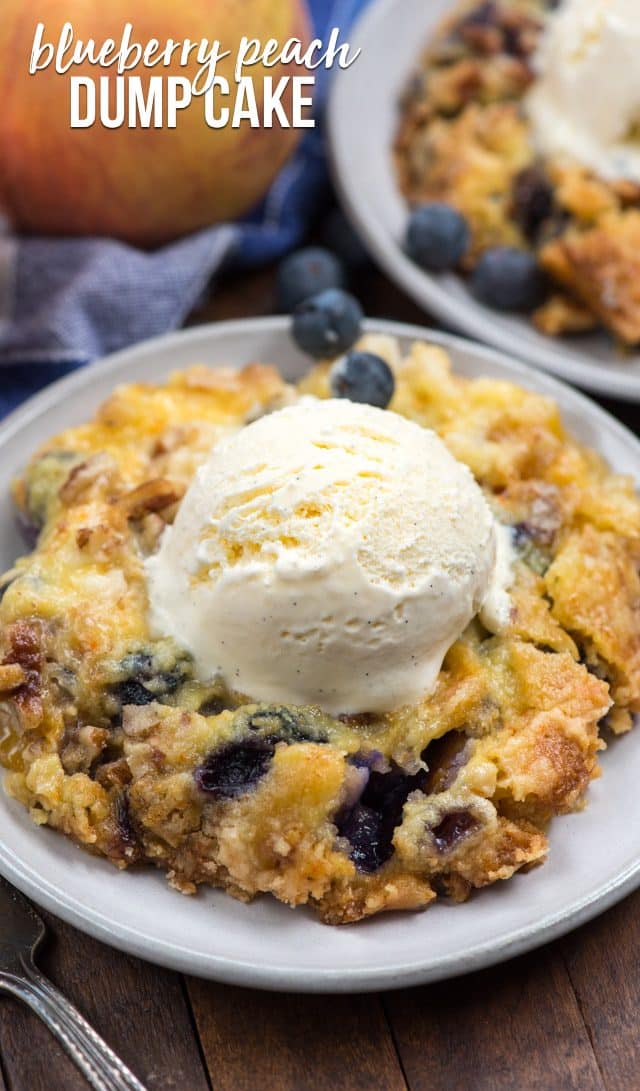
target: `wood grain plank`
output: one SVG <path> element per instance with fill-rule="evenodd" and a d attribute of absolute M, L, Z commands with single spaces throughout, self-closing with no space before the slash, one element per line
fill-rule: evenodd
<path fill-rule="evenodd" d="M 0 997 L 0 1091 L 10 1091 L 7 1059 L 11 1055 L 13 1034 L 12 1030 L 15 1013 L 21 1004 L 3 993 Z"/>
<path fill-rule="evenodd" d="M 189 324 L 193 324 L 235 318 L 272 314 L 276 312 L 275 273 L 276 265 L 271 265 L 265 268 L 225 278 L 215 286 L 215 291 L 190 315 Z M 368 317 L 378 316 L 418 324 L 434 324 L 432 316 L 410 299 L 408 295 L 384 277 L 375 267 L 372 266 L 358 273 L 356 282 L 350 286 L 361 303 Z"/>
<path fill-rule="evenodd" d="M 321 996 L 267 993 L 217 985 L 188 978 L 188 988 L 202 1046 L 215 1091 L 298 1091 L 372 1091 L 406 1091 L 406 1086 L 379 999 L 371 996 Z"/>
<path fill-rule="evenodd" d="M 561 944 L 570 977 L 599 1062 L 605 1084 L 610 1090 L 640 1088 L 640 1036 L 637 1031 L 640 1008 L 640 891 L 586 926 L 565 938 Z"/>
<path fill-rule="evenodd" d="M 226 277 L 215 285 L 215 292 L 206 299 L 200 305 L 189 317 L 188 324 L 192 325 L 215 321 L 273 314 L 275 309 L 275 266 L 269 266 L 262 269 Z"/>
<path fill-rule="evenodd" d="M 209 1082 L 200 1057 L 198 1042 L 180 976 L 109 948 L 44 913 L 51 936 L 39 960 L 42 969 L 76 1006 L 139 1078 L 153 1091 L 209 1091 Z M 87 1086 L 50 1034 L 31 1013 L 17 1004 L 3 1005 L 0 1023 L 0 1045 L 11 1091 L 86 1091 Z"/>
<path fill-rule="evenodd" d="M 386 995 L 384 1001 L 396 1043 L 411 1091 L 449 1091 L 453 1088 L 494 1091 L 603 1091 L 604 1085 L 559 949 L 549 948 L 510 963 L 438 985 Z"/>
<path fill-rule="evenodd" d="M 55 1039 L 39 1019 L 19 1001 L 3 996 L 0 1000 L 0 1051 L 2 1066 L 6 1074 L 6 1080 L 8 1091 L 87 1091 L 87 1083 Z"/>

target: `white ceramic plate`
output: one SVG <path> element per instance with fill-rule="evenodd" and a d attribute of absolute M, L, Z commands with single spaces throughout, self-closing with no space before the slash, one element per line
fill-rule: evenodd
<path fill-rule="evenodd" d="M 348 35 L 353 47 L 360 47 L 363 53 L 349 69 L 335 73 L 328 114 L 328 131 L 335 178 L 345 210 L 380 266 L 428 312 L 450 326 L 556 374 L 573 383 L 608 396 L 640 402 L 640 353 L 623 357 L 604 333 L 569 339 L 553 339 L 538 333 L 526 318 L 509 316 L 486 308 L 472 297 L 462 278 L 452 274 L 429 275 L 408 259 L 402 248 L 408 209 L 396 186 L 391 150 L 397 124 L 399 97 L 416 66 L 423 46 L 441 19 L 453 7 L 451 0 L 375 0 Z"/>
<path fill-rule="evenodd" d="M 618 741 L 603 758 L 604 776 L 591 789 L 589 806 L 583 814 L 557 819 L 551 829 L 551 854 L 546 866 L 477 894 L 461 907 L 439 902 L 424 913 L 384 915 L 362 924 L 335 928 L 322 925 L 305 908 L 292 911 L 267 897 L 245 906 L 219 891 L 204 891 L 189 899 L 169 889 L 161 873 L 151 870 L 122 872 L 76 847 L 59 833 L 32 825 L 24 810 L 0 793 L 0 872 L 36 901 L 69 922 L 114 946 L 182 971 L 239 984 L 299 991 L 359 991 L 404 986 L 461 973 L 504 959 L 555 937 L 598 913 L 640 883 L 640 803 L 637 787 L 640 776 L 640 739 L 632 735 Z M 119 381 L 159 379 L 170 370 L 196 362 L 241 364 L 255 359 L 277 363 L 288 378 L 299 377 L 309 362 L 291 345 L 284 317 L 224 323 L 167 336 L 116 355 L 55 384 L 31 400 L 0 427 L 0 569 L 8 568 L 21 549 L 7 492 L 10 479 L 44 439 L 66 426 L 86 420 Z M 377 321 L 368 324 L 369 329 L 396 334 L 404 344 L 423 337 L 449 346 L 457 370 L 466 375 L 489 375 L 513 380 L 558 399 L 568 427 L 585 442 L 600 449 L 615 468 L 640 476 L 640 443 L 620 425 L 577 392 L 482 347 L 419 328 Z"/>

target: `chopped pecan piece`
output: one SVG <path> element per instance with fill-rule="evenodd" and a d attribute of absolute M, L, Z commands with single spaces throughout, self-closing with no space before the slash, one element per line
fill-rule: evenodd
<path fill-rule="evenodd" d="M 166 524 L 162 517 L 155 512 L 151 512 L 142 519 L 138 537 L 142 548 L 147 553 L 154 552 L 159 543 L 160 537 L 166 526 Z"/>
<path fill-rule="evenodd" d="M 85 725 L 78 728 L 71 729 L 61 748 L 60 755 L 63 766 L 66 772 L 72 774 L 78 772 L 88 773 L 94 761 L 101 753 L 110 737 L 107 730 L 90 725 Z"/>
<path fill-rule="evenodd" d="M 540 252 L 541 263 L 546 272 L 570 292 L 575 295 L 618 337 L 628 345 L 640 342 L 640 212 L 632 210 L 605 217 L 598 225 L 581 233 L 572 233 L 547 244 Z"/>
<path fill-rule="evenodd" d="M 159 436 L 155 440 L 151 448 L 151 457 L 156 458 L 159 456 L 170 453 L 185 445 L 189 442 L 190 434 L 189 429 L 184 426 L 173 426 L 168 428 Z"/>
<path fill-rule="evenodd" d="M 7 633 L 11 650 L 3 662 L 7 664 L 20 664 L 26 672 L 31 671 L 39 671 L 43 660 L 41 648 L 41 639 L 40 627 L 38 623 L 25 620 L 19 620 L 10 626 Z"/>
<path fill-rule="evenodd" d="M 95 780 L 105 788 L 109 789 L 114 787 L 119 788 L 123 788 L 131 782 L 131 771 L 125 758 L 120 758 L 113 761 L 109 761 L 99 765 L 95 772 Z"/>
<path fill-rule="evenodd" d="M 146 482 L 130 491 L 120 498 L 118 503 L 126 512 L 128 519 L 137 520 L 153 512 L 163 511 L 181 500 L 186 490 L 186 486 L 182 483 L 164 478 L 157 478 Z"/>
<path fill-rule="evenodd" d="M 66 504 L 70 504 L 81 499 L 91 487 L 99 481 L 111 477 L 116 469 L 116 465 L 112 457 L 105 452 L 99 452 L 82 462 L 75 465 L 60 488 L 58 494 L 61 501 Z"/>
<path fill-rule="evenodd" d="M 38 623 L 20 619 L 8 627 L 7 634 L 10 650 L 2 662 L 2 666 L 18 666 L 23 674 L 23 681 L 14 689 L 14 700 L 25 712 L 29 712 L 34 718 L 38 718 L 42 713 L 41 690 L 41 671 L 44 658 L 41 647 L 41 628 Z"/>
<path fill-rule="evenodd" d="M 107 560 L 110 554 L 121 546 L 123 541 L 123 536 L 107 523 L 96 523 L 80 527 L 76 532 L 75 538 L 78 548 L 96 556 L 101 556 Z"/>

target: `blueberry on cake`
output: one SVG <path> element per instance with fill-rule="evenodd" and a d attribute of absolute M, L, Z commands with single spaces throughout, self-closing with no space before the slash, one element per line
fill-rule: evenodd
<path fill-rule="evenodd" d="M 606 328 L 622 346 L 640 344 L 640 138 L 637 120 L 640 109 L 640 88 L 635 61 L 640 44 L 640 7 L 625 0 L 466 0 L 458 5 L 430 42 L 404 95 L 394 153 L 400 189 L 413 209 L 407 237 L 407 253 L 426 269 L 456 268 L 470 277 L 470 287 L 480 301 L 495 308 L 529 312 L 540 331 L 553 336 Z M 467 234 L 463 248 L 452 245 L 452 232 L 462 237 L 451 213 L 461 220 Z"/>
<path fill-rule="evenodd" d="M 471 892 L 545 860 L 550 819 L 581 807 L 607 737 L 627 731 L 640 704 L 640 506 L 632 485 L 567 435 L 553 401 L 502 381 L 456 377 L 444 349 L 417 342 L 405 355 L 391 338 L 366 336 L 347 362 L 320 362 L 297 387 L 285 383 L 273 367 L 253 364 L 238 372 L 194 366 L 162 383 L 120 385 L 89 423 L 65 431 L 41 447 L 14 485 L 15 506 L 29 548 L 0 583 L 0 753 L 7 791 L 31 816 L 121 868 L 155 865 L 185 895 L 209 884 L 245 901 L 266 893 L 293 907 L 308 905 L 328 924 L 354 922 L 383 910 L 423 908 L 440 895 L 464 902 Z"/>

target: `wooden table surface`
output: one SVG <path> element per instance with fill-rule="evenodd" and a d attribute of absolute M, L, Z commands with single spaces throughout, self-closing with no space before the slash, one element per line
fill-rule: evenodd
<path fill-rule="evenodd" d="M 41 966 L 136 1073 L 153 1091 L 305 1091 L 378 1091 L 592 1091 L 640 1089 L 640 891 L 585 927 L 542 949 L 497 967 L 440 984 L 384 994 L 330 997 L 267 993 L 220 985 L 173 973 L 115 951 L 48 915 L 49 939 L 40 959 Z M 85 1091 L 87 1085 L 41 1023 L 17 1001 L 0 998 L 0 1091 Z M 273 274 L 268 270 L 218 286 L 214 301 L 194 317 L 198 321 L 273 312 Z M 425 323 L 425 315 L 375 270 L 361 275 L 356 289 L 369 314 Z M 609 402 L 606 407 L 630 425 L 638 424 L 638 409 Z"/>

